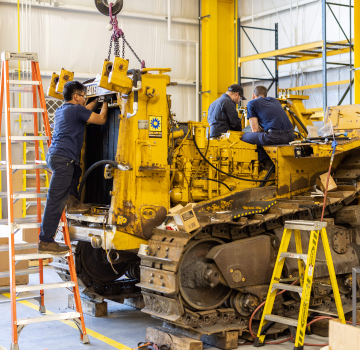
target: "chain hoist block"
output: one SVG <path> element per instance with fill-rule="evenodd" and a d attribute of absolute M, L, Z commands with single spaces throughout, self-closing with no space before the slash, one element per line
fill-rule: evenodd
<path fill-rule="evenodd" d="M 128 66 L 129 64 L 128 60 L 119 57 L 115 57 L 114 62 L 112 66 L 112 70 L 109 75 L 108 82 L 114 86 L 117 92 L 121 92 L 125 94 L 128 94 L 132 89 L 133 82 L 131 78 L 127 77 Z"/>
<path fill-rule="evenodd" d="M 54 72 L 52 75 L 50 85 L 47 90 L 47 96 L 53 97 L 57 99 L 62 100 L 63 99 L 63 95 L 61 93 L 57 93 L 56 90 L 56 86 L 59 80 L 59 75 Z"/>
<path fill-rule="evenodd" d="M 112 3 L 113 3 L 112 8 L 112 14 L 114 15 L 119 14 L 123 7 L 123 0 L 110 0 L 110 1 L 106 0 L 95 0 L 95 5 L 99 12 L 104 15 L 109 16 L 109 6 L 111 1 Z"/>
<path fill-rule="evenodd" d="M 60 94 L 63 92 L 64 86 L 67 82 L 72 81 L 73 81 L 74 77 L 74 72 L 69 71 L 62 68 L 56 86 L 55 92 Z"/>

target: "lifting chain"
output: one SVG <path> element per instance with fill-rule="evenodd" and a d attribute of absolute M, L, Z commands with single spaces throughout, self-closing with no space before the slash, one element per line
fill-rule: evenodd
<path fill-rule="evenodd" d="M 144 60 L 142 61 L 131 46 L 130 45 L 125 38 L 125 35 L 123 31 L 119 28 L 118 27 L 118 22 L 116 16 L 112 17 L 112 3 L 110 3 L 109 8 L 110 22 L 110 26 L 109 28 L 113 30 L 113 33 L 110 40 L 108 55 L 108 60 L 110 60 L 111 53 L 113 41 L 114 43 L 114 54 L 116 57 L 120 57 L 120 50 L 119 39 L 122 38 L 122 57 L 124 60 L 125 56 L 125 44 L 127 45 L 130 50 L 134 55 L 141 65 L 141 69 L 145 68 L 145 62 Z"/>

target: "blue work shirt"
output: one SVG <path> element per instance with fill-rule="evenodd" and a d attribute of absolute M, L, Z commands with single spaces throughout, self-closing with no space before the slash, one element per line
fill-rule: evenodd
<path fill-rule="evenodd" d="M 55 111 L 54 125 L 55 123 L 52 141 L 49 151 L 49 155 L 57 155 L 67 157 L 79 163 L 79 155 L 80 155 L 84 137 L 85 126 L 92 112 L 81 105 L 77 105 L 69 103 L 65 103 Z"/>
<path fill-rule="evenodd" d="M 283 130 L 292 130 L 293 126 L 288 117 L 286 113 L 282 107 L 280 102 L 276 98 L 270 97 L 264 97 L 266 98 L 260 96 L 259 98 L 249 101 L 247 105 L 247 118 L 249 119 L 254 117 L 258 118 L 258 122 L 261 127 L 266 131 L 270 129 Z"/>
<path fill-rule="evenodd" d="M 207 119 L 210 126 L 210 137 L 216 137 L 221 136 L 222 133 L 225 133 L 230 130 L 241 131 L 242 129 L 241 120 L 236 109 L 236 104 L 232 100 L 227 94 L 223 94 L 222 96 L 213 102 L 210 106 L 208 110 L 208 117 Z"/>

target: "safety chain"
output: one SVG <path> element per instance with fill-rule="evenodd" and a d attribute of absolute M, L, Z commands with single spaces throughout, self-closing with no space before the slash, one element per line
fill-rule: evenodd
<path fill-rule="evenodd" d="M 124 60 L 125 56 L 125 44 L 127 45 L 130 50 L 134 55 L 141 65 L 141 69 L 145 68 L 145 61 L 140 59 L 133 49 L 130 45 L 125 38 L 125 34 L 124 33 L 118 26 L 117 16 L 112 17 L 112 9 L 113 3 L 110 3 L 109 7 L 110 25 L 110 30 L 113 29 L 113 33 L 111 37 L 110 42 L 108 54 L 108 60 L 110 60 L 111 52 L 112 48 L 112 44 L 114 41 L 114 54 L 116 57 L 120 57 L 120 50 L 119 39 L 122 38 L 122 57 Z"/>

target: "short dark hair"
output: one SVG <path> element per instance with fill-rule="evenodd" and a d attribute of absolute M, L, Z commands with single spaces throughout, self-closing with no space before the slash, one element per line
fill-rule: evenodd
<path fill-rule="evenodd" d="M 267 97 L 267 93 L 268 91 L 266 87 L 264 86 L 256 86 L 254 90 L 254 94 L 257 96 L 262 96 Z"/>
<path fill-rule="evenodd" d="M 64 86 L 63 93 L 63 95 L 65 102 L 72 100 L 74 94 L 78 93 L 82 93 L 85 92 L 85 87 L 83 84 L 78 81 L 69 81 L 71 82 L 67 82 Z"/>

